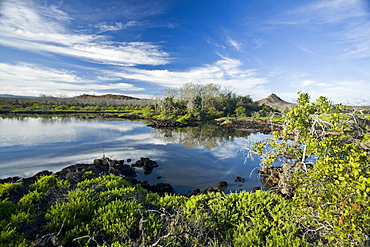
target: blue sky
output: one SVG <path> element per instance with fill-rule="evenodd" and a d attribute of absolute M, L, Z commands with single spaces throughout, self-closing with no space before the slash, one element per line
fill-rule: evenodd
<path fill-rule="evenodd" d="M 308 92 L 314 99 L 322 94 L 337 103 L 370 104 L 370 3 L 364 0 L 293 1 L 259 0 L 150 0 L 53 0 L 0 0 L 0 94 L 7 94 L 37 96 L 44 94 L 58 96 L 73 96 L 86 93 L 99 95 L 107 93 L 131 95 L 137 97 L 148 98 L 170 88 L 177 88 L 188 82 L 204 84 L 216 83 L 241 95 L 251 95 L 255 101 L 274 93 L 288 101 L 295 101 L 298 91 Z"/>

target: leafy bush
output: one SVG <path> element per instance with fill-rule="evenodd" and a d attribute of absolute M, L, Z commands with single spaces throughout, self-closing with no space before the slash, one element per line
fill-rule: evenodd
<path fill-rule="evenodd" d="M 27 242 L 23 235 L 19 234 L 17 231 L 16 227 L 11 226 L 11 224 L 5 220 L 1 220 L 0 223 L 0 246 L 15 247 L 26 247 L 30 246 Z"/>
<path fill-rule="evenodd" d="M 237 109 L 236 107 L 235 114 L 236 112 L 236 117 L 241 118 L 247 117 L 247 111 L 245 107 L 238 107 Z"/>
<path fill-rule="evenodd" d="M 362 246 L 370 231 L 370 212 L 369 205 L 370 183 L 370 175 L 369 166 L 370 160 L 364 151 L 351 144 L 336 146 L 336 155 L 327 156 L 318 160 L 315 166 L 306 174 L 296 174 L 293 181 L 297 187 L 297 191 L 294 200 L 300 207 L 300 214 L 302 214 L 304 222 L 302 222 L 311 234 L 311 238 L 321 238 L 323 242 L 338 246 Z"/>
<path fill-rule="evenodd" d="M 94 219 L 92 220 L 92 224 L 99 226 L 100 230 L 105 232 L 106 235 L 108 235 L 109 242 L 116 241 L 121 241 L 125 242 L 129 239 L 128 235 L 133 232 L 135 232 L 134 228 L 137 228 L 140 219 L 138 211 L 142 208 L 139 203 L 132 201 L 124 201 L 116 200 L 111 202 L 106 205 L 101 207 L 96 211 Z"/>
<path fill-rule="evenodd" d="M 10 193 L 18 189 L 22 184 L 23 183 L 3 183 L 5 184 L 0 184 L 0 198 L 6 197 L 10 195 Z"/>
<path fill-rule="evenodd" d="M 308 94 L 300 92 L 296 107 L 292 109 L 286 114 L 284 131 L 280 133 L 275 133 L 274 137 L 258 143 L 254 146 L 255 152 L 262 155 L 262 167 L 271 166 L 278 161 L 283 161 L 282 171 L 280 174 L 279 193 L 295 195 L 293 200 L 296 206 L 296 213 L 299 218 L 298 223 L 302 225 L 304 235 L 309 241 L 320 245 L 341 246 L 362 246 L 369 237 L 370 227 L 370 214 L 369 203 L 370 183 L 369 150 L 364 145 L 369 132 L 364 128 L 359 136 L 356 132 L 356 137 L 364 138 L 359 140 L 347 134 L 358 128 L 356 121 L 352 121 L 340 111 L 344 108 L 340 105 L 333 105 L 326 97 L 320 97 L 314 102 L 310 102 Z M 311 165 L 312 160 L 316 161 L 312 169 L 308 169 L 308 165 Z M 283 179 L 286 183 L 280 183 Z"/>
<path fill-rule="evenodd" d="M 49 190 L 53 189 L 68 188 L 71 184 L 66 180 L 57 178 L 56 176 L 52 174 L 53 175 L 44 176 L 40 177 L 37 181 L 29 186 L 30 189 L 32 190 L 36 190 L 40 192 L 46 192 Z"/>
<path fill-rule="evenodd" d="M 83 173 L 82 178 L 84 180 L 87 178 L 91 177 L 95 174 L 91 171 L 87 171 Z"/>
<path fill-rule="evenodd" d="M 293 204 L 281 196 L 262 191 L 258 191 L 255 193 L 243 192 L 226 195 L 221 193 L 210 194 L 191 197 L 186 203 L 183 210 L 184 216 L 194 225 L 201 225 L 207 229 L 207 237 L 211 239 L 217 236 L 217 241 L 226 245 L 245 246 L 288 246 L 304 246 L 304 238 L 298 236 L 300 230 L 294 223 L 294 211 Z M 285 241 L 274 241 L 277 239 L 285 239 Z M 206 243 L 209 239 L 205 238 L 203 243 Z M 205 237 L 199 236 L 200 240 Z"/>
<path fill-rule="evenodd" d="M 82 189 L 96 189 L 94 190 L 101 189 L 113 189 L 127 187 L 131 186 L 131 184 L 123 178 L 112 174 L 104 176 L 103 176 L 87 180 L 81 181 L 83 182 L 78 183 L 78 187 Z"/>
<path fill-rule="evenodd" d="M 44 193 L 45 192 L 34 191 L 30 191 L 30 192 L 26 194 L 19 200 L 19 204 L 36 204 L 40 203 L 45 200 Z"/>

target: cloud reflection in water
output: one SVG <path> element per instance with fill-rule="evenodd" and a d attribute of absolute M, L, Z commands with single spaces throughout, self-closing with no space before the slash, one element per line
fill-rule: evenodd
<path fill-rule="evenodd" d="M 142 157 L 148 157 L 158 162 L 159 168 L 154 169 L 151 175 L 146 176 L 139 172 L 139 179 L 147 180 L 151 183 L 168 182 L 180 193 L 185 193 L 197 188 L 202 190 L 208 186 L 215 186 L 217 182 L 224 180 L 228 182 L 230 190 L 244 189 L 249 190 L 256 186 L 262 186 L 256 174 L 249 178 L 249 174 L 258 164 L 258 160 L 244 162 L 245 155 L 239 151 L 241 147 L 255 138 L 260 139 L 262 135 L 233 130 L 227 130 L 213 126 L 206 125 L 197 127 L 170 130 L 166 129 L 153 129 L 140 122 L 122 121 L 110 121 L 96 120 L 90 121 L 67 118 L 21 118 L 4 118 L 0 120 L 1 156 L 4 160 L 0 165 L 1 177 L 16 176 L 28 177 L 42 170 L 58 171 L 66 166 L 79 163 L 90 163 L 104 154 L 109 157 L 116 159 L 130 159 L 134 161 Z M 247 182 L 240 187 L 234 180 L 237 175 L 246 178 Z M 163 177 L 158 180 L 156 176 Z"/>

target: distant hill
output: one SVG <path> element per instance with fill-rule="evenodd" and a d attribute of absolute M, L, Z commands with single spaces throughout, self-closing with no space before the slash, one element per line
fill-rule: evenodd
<path fill-rule="evenodd" d="M 0 94 L 0 98 L 37 98 L 33 96 L 22 96 L 18 95 L 6 94 Z"/>
<path fill-rule="evenodd" d="M 66 104 L 64 103 L 73 104 L 101 105 L 103 106 L 110 105 L 143 105 L 141 106 L 149 105 L 153 105 L 154 101 L 150 99 L 142 99 L 129 96 L 123 95 L 108 94 L 95 96 L 95 95 L 84 94 L 79 96 L 71 97 L 61 97 L 45 96 L 37 97 L 23 96 L 7 95 L 3 94 L 5 95 L 0 95 L 0 101 L 4 101 L 12 103 L 19 102 L 36 102 L 47 103 Z"/>
<path fill-rule="evenodd" d="M 139 98 L 131 97 L 132 96 L 120 95 L 111 94 L 99 95 L 98 96 L 92 95 L 85 94 L 78 96 L 72 98 L 82 99 L 91 98 L 100 99 L 104 99 L 121 100 L 140 100 Z"/>
<path fill-rule="evenodd" d="M 294 103 L 290 103 L 283 100 L 279 97 L 276 94 L 272 93 L 267 98 L 256 101 L 259 105 L 266 105 L 271 107 L 280 111 L 284 111 L 288 110 L 292 108 L 297 105 Z"/>

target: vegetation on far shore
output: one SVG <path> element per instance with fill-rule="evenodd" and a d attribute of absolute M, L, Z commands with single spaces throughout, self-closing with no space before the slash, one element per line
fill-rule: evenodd
<path fill-rule="evenodd" d="M 52 114 L 65 113 L 69 114 L 76 113 L 116 113 L 123 117 L 135 116 L 149 118 L 171 120 L 181 122 L 210 120 L 223 117 L 235 117 L 242 118 L 254 116 L 259 117 L 265 117 L 275 110 L 265 105 L 261 105 L 251 99 L 249 95 L 243 96 L 238 96 L 233 92 L 225 89 L 221 89 L 220 85 L 212 84 L 203 85 L 188 83 L 179 89 L 167 90 L 163 92 L 163 96 L 158 96 L 154 99 L 150 100 L 137 99 L 132 97 L 126 98 L 122 96 L 114 95 L 97 96 L 87 95 L 71 98 L 57 98 L 44 96 L 36 98 L 1 98 L 0 103 L 0 112 L 17 114 L 18 113 L 47 113 Z"/>
<path fill-rule="evenodd" d="M 299 92 L 296 106 L 283 114 L 283 131 L 273 133 L 272 137 L 257 143 L 250 150 L 261 155 L 261 170 L 266 171 L 276 170 L 279 180 L 276 186 L 269 191 L 230 193 L 212 193 L 186 196 L 169 194 L 162 196 L 149 192 L 137 185 L 132 185 L 122 177 L 112 175 L 100 176 L 87 173 L 77 185 L 52 175 L 42 177 L 32 184 L 14 183 L 0 184 L 0 245 L 13 246 L 235 246 L 370 246 L 370 120 L 363 113 L 346 110 L 344 106 L 332 104 L 327 98 L 321 97 L 312 103 L 308 94 Z M 211 86 L 205 91 L 194 91 L 193 84 L 189 84 L 188 90 L 169 92 L 165 100 L 144 109 L 149 113 L 164 116 L 175 115 L 178 121 L 213 118 L 236 116 L 242 117 L 236 110 L 242 106 L 245 116 L 253 115 L 254 104 L 248 97 L 240 98 Z M 211 91 L 215 97 L 207 98 Z"/>

